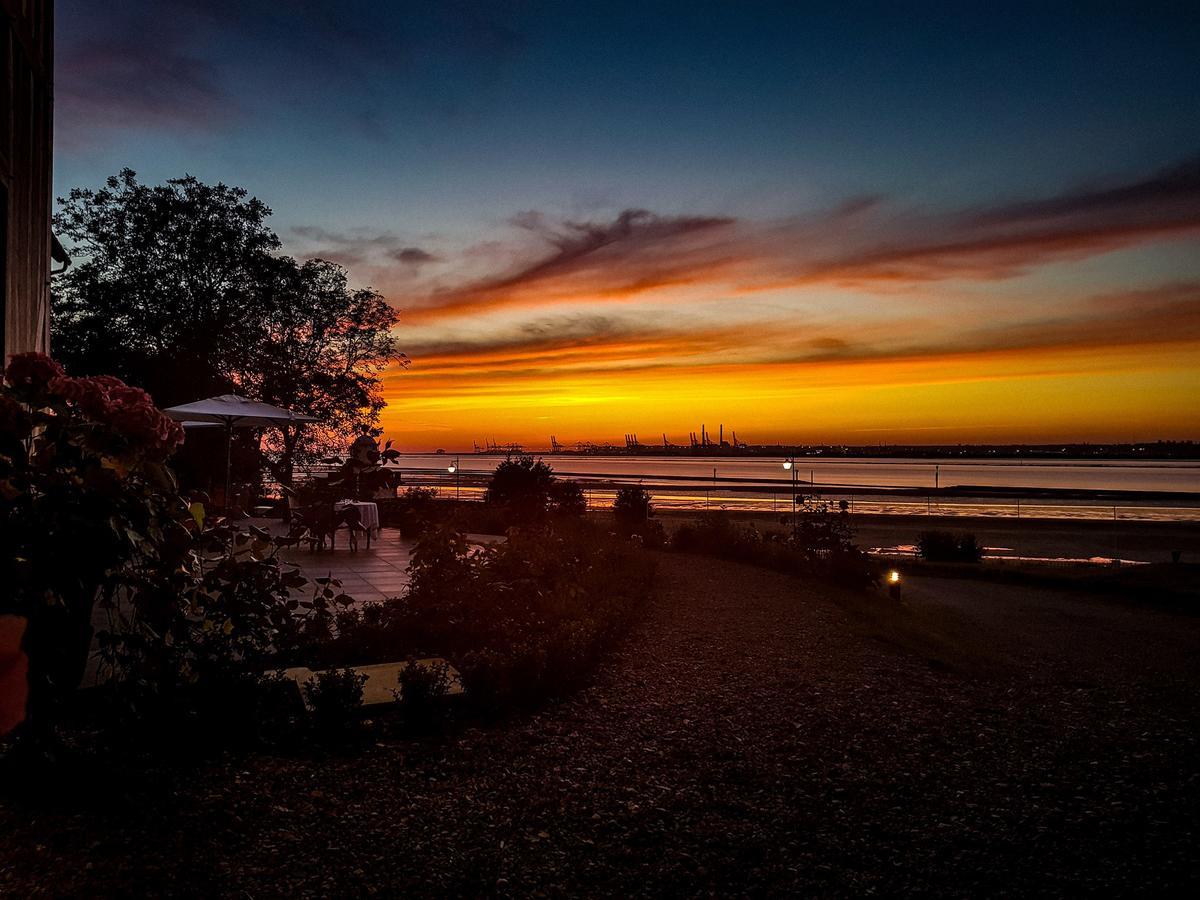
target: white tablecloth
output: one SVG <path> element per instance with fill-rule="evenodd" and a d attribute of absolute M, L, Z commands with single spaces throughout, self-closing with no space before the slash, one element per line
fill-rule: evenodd
<path fill-rule="evenodd" d="M 347 501 L 341 501 L 336 504 L 338 511 L 352 505 L 358 509 L 362 526 L 378 535 L 380 527 L 379 513 L 377 504 L 373 502 Z"/>

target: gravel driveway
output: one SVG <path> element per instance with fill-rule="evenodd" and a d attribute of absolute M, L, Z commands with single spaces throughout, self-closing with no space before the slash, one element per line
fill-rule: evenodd
<path fill-rule="evenodd" d="M 1183 890 L 1200 872 L 1196 687 L 1200 643 L 1195 619 L 1122 610 L 1141 624 L 1122 638 L 1108 617 L 1054 615 L 1058 639 L 1042 625 L 1023 651 L 1021 616 L 995 612 L 1012 594 L 939 600 L 940 585 L 918 584 L 907 607 L 849 597 L 767 571 L 714 560 L 668 555 L 661 559 L 662 596 L 590 687 L 560 705 L 444 738 L 380 744 L 348 756 L 232 757 L 191 773 L 160 773 L 114 787 L 103 804 L 36 813 L 0 806 L 0 894 L 7 896 L 142 895 L 265 897 L 531 894 L 617 896 L 928 893 L 964 896 L 1003 893 L 1158 893 Z M 1146 661 L 1097 678 L 1116 645 Z M 1172 634 L 1171 653 L 1146 653 L 1147 628 Z M 1055 639 L 1070 642 L 1069 667 L 1054 657 Z"/>

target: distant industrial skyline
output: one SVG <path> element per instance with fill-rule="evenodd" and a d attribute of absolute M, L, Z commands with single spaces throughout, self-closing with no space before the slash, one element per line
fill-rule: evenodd
<path fill-rule="evenodd" d="M 472 440 L 530 443 L 620 440 L 628 432 L 685 443 L 689 431 L 722 422 L 751 443 L 910 443 L 1200 439 L 1200 20 L 1182 3 L 1084 9 L 950 5 L 808 7 L 802 4 L 277 3 L 174 0 L 98 5 L 72 0 L 58 3 L 56 182 L 59 195 L 130 166 L 147 182 L 184 174 L 242 185 L 269 204 L 287 253 L 335 259 L 405 312 L 399 335 L 413 368 L 388 375 L 385 429 L 405 449 L 470 447 Z"/>

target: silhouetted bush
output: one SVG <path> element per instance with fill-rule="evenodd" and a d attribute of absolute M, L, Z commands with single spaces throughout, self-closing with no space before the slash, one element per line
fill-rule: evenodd
<path fill-rule="evenodd" d="M 551 467 L 541 460 L 525 454 L 509 456 L 496 467 L 485 494 L 485 503 L 491 506 L 501 507 L 508 511 L 514 521 L 525 523 L 541 520 L 545 515 L 550 501 L 551 489 L 555 482 Z"/>
<path fill-rule="evenodd" d="M 920 534 L 918 540 L 918 554 L 927 561 L 942 562 L 979 562 L 982 557 L 982 549 L 978 546 L 974 534 L 968 533 L 955 534 L 944 531 L 927 531 Z"/>
<path fill-rule="evenodd" d="M 667 532 L 660 521 L 652 519 L 644 523 L 640 531 L 633 536 L 647 549 L 662 549 L 668 544 Z"/>
<path fill-rule="evenodd" d="M 484 547 L 470 545 L 463 534 L 450 527 L 433 528 L 416 543 L 410 567 L 411 583 L 408 594 L 384 604 L 382 621 L 374 625 L 359 620 L 325 649 L 325 664 L 361 663 L 401 657 L 444 656 L 462 675 L 469 705 L 489 711 L 567 692 L 586 678 L 601 654 L 626 629 L 650 593 L 653 563 L 637 546 L 588 521 L 566 519 L 510 530 L 507 541 Z"/>
<path fill-rule="evenodd" d="M 641 486 L 628 486 L 617 489 L 613 505 L 613 515 L 619 529 L 625 533 L 633 533 L 643 526 L 653 515 L 652 496 Z"/>
<path fill-rule="evenodd" d="M 550 509 L 556 515 L 566 517 L 580 517 L 586 514 L 587 509 L 586 500 L 582 487 L 578 483 L 555 480 L 552 484 L 550 490 Z"/>
<path fill-rule="evenodd" d="M 426 666 L 418 665 L 415 659 L 410 659 L 407 666 L 399 671 L 397 696 L 406 724 L 419 728 L 431 725 L 445 710 L 445 700 L 451 686 L 451 678 L 448 664 L 442 662 Z"/>
<path fill-rule="evenodd" d="M 84 710 L 88 723 L 99 726 L 99 744 L 122 755 L 152 752 L 178 759 L 238 747 L 250 747 L 293 741 L 310 725 L 294 681 L 276 675 L 233 670 L 214 673 L 189 685 L 176 685 L 168 696 L 148 686 L 136 694 L 136 704 L 125 687 L 91 692 Z"/>
<path fill-rule="evenodd" d="M 737 525 L 723 512 L 706 513 L 697 523 L 681 525 L 672 536 L 671 547 L 677 551 L 697 553 L 759 565 L 794 574 L 818 578 L 860 589 L 878 582 L 877 568 L 868 556 L 851 542 L 852 532 L 846 512 L 834 512 L 824 505 L 806 502 L 804 511 L 798 517 L 794 531 L 759 531 L 755 525 Z"/>
<path fill-rule="evenodd" d="M 353 730 L 357 725 L 363 698 L 363 687 L 367 679 L 350 668 L 319 673 L 304 686 L 305 693 L 312 708 L 314 729 L 321 735 L 327 737 L 336 737 L 344 735 Z"/>
<path fill-rule="evenodd" d="M 443 497 L 433 488 L 413 487 L 396 498 L 377 501 L 383 526 L 398 528 L 405 539 L 416 539 L 433 528 L 449 526 L 465 533 L 473 533 L 503 535 L 514 522 L 508 509 L 471 500 L 458 500 Z"/>
<path fill-rule="evenodd" d="M 639 486 L 628 486 L 618 489 L 614 498 L 613 511 L 614 521 L 618 533 L 627 536 L 636 536 L 645 547 L 653 549 L 664 547 L 666 541 L 666 533 L 661 524 L 654 519 L 653 498 L 646 490 Z"/>

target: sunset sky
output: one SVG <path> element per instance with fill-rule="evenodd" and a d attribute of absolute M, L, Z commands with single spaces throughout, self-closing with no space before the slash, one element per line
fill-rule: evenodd
<path fill-rule="evenodd" d="M 469 448 L 473 438 L 525 442 L 640 439 L 682 441 L 703 422 L 756 444 L 1200 439 L 1200 19 L 1192 4 L 996 4 L 536 3 L 405 3 L 166 0 L 104 3 L 62 0 L 57 5 L 56 190 L 94 185 L 126 165 L 150 183 L 185 173 L 244 186 L 268 204 L 287 253 L 337 260 L 404 311 L 399 336 L 414 365 L 387 377 L 386 431 L 403 449 Z"/>

